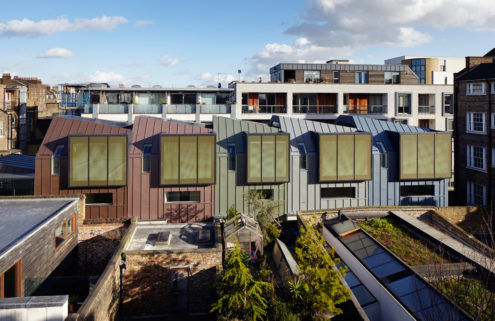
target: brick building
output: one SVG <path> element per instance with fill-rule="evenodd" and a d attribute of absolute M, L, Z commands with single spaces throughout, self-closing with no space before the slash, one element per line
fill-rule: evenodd
<path fill-rule="evenodd" d="M 495 153 L 495 147 L 493 143 L 495 135 L 495 63 L 493 58 L 495 54 L 493 50 L 482 57 L 466 57 L 466 68 L 456 75 L 454 84 L 455 106 L 454 118 L 455 122 L 454 138 L 455 144 L 455 186 L 456 200 L 459 205 L 492 205 L 495 197 L 494 181 Z"/>

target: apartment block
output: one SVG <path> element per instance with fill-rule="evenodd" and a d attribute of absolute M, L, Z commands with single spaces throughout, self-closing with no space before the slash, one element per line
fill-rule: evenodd
<path fill-rule="evenodd" d="M 132 123 L 136 116 L 145 115 L 165 119 L 171 119 L 183 121 L 191 121 L 211 123 L 213 115 L 231 115 L 231 97 L 232 89 L 211 87 L 205 88 L 188 87 L 184 88 L 164 88 L 157 86 L 150 88 L 143 88 L 139 86 L 112 88 L 106 83 L 89 83 L 87 84 L 63 84 L 61 92 L 61 107 L 71 114 L 79 115 L 83 117 Z"/>
<path fill-rule="evenodd" d="M 399 64 L 406 65 L 413 71 L 418 78 L 418 84 L 444 84 L 453 85 L 454 79 L 454 73 L 456 73 L 463 69 L 465 65 L 465 59 L 462 57 L 443 57 L 421 56 L 401 56 L 388 59 L 383 62 L 387 65 L 395 65 Z"/>
<path fill-rule="evenodd" d="M 466 57 L 466 69 L 457 74 L 455 81 L 455 102 L 456 106 L 454 139 L 455 143 L 455 184 L 456 200 L 459 205 L 492 205 L 495 198 L 495 191 L 494 187 L 495 147 L 494 143 L 495 133 L 495 63 L 493 59 L 495 55 L 492 51 L 483 57 Z"/>

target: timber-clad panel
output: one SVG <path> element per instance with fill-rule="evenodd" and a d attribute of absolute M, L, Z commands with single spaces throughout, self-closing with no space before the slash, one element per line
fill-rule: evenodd
<path fill-rule="evenodd" d="M 61 225 L 62 223 L 73 215 L 77 216 L 77 202 L 71 205 L 66 209 L 56 214 L 56 218 L 48 223 L 43 224 L 41 228 L 28 238 L 24 238 L 18 241 L 19 245 L 15 247 L 0 259 L 0 275 L 21 259 L 22 261 L 22 271 L 21 294 L 25 296 L 25 281 L 29 278 L 43 278 L 49 276 L 53 271 L 76 246 L 78 241 L 77 230 L 73 237 L 60 246 L 55 252 L 55 229 Z M 77 227 L 80 222 L 75 226 Z"/>

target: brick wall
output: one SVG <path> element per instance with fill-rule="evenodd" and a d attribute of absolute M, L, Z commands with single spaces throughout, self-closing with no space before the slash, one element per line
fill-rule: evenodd
<path fill-rule="evenodd" d="M 120 272 L 121 254 L 127 246 L 136 228 L 136 222 L 134 219 L 123 237 L 118 248 L 114 253 L 91 293 L 84 302 L 77 313 L 68 315 L 67 321 L 77 321 L 88 320 L 93 321 L 102 320 L 115 320 L 118 314 L 118 308 L 120 292 Z"/>
<path fill-rule="evenodd" d="M 124 310 L 126 315 L 143 314 L 205 313 L 209 312 L 211 303 L 215 300 L 215 290 L 213 286 L 217 271 L 221 268 L 222 258 L 221 250 L 215 249 L 203 249 L 195 251 L 181 252 L 148 253 L 144 252 L 134 254 L 128 253 L 127 260 L 127 267 L 124 284 L 125 290 Z M 178 274 L 179 281 L 174 280 Z"/>

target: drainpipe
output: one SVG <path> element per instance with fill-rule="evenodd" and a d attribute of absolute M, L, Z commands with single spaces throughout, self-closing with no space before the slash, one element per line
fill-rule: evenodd
<path fill-rule="evenodd" d="M 492 165 L 491 167 L 493 161 L 492 156 L 492 126 L 491 122 L 492 108 L 491 89 L 490 82 L 486 79 L 489 113 L 488 114 L 489 119 L 488 134 L 488 150 L 489 158 L 488 156 L 489 161 L 488 168 L 488 200 L 489 200 L 488 204 L 490 212 L 492 216 L 491 221 L 492 222 L 491 226 L 492 232 L 495 231 L 495 223 L 493 219 L 492 207 L 493 203 L 492 194 Z"/>

